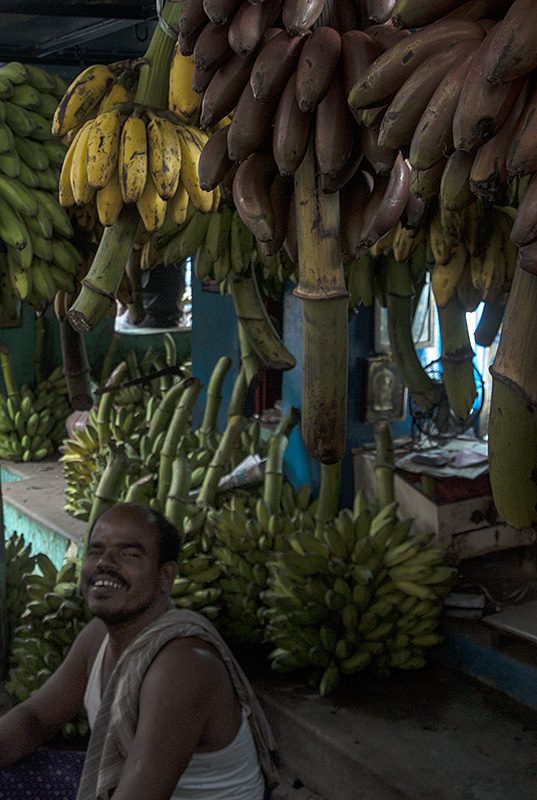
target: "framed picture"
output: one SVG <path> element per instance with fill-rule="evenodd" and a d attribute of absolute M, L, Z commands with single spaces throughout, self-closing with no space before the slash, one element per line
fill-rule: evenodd
<path fill-rule="evenodd" d="M 365 422 L 374 423 L 381 420 L 395 422 L 404 420 L 406 415 L 407 389 L 403 383 L 393 360 L 387 356 L 379 356 L 367 359 L 366 401 L 365 408 Z"/>
<path fill-rule="evenodd" d="M 419 298 L 414 316 L 412 330 L 414 343 L 417 350 L 434 346 L 434 301 L 430 281 L 430 276 L 428 272 L 426 280 Z M 375 311 L 375 352 L 389 353 L 391 349 L 388 332 L 387 311 L 377 301 Z"/>

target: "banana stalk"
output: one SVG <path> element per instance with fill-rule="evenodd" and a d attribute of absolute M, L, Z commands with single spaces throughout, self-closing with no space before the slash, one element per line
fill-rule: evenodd
<path fill-rule="evenodd" d="M 120 496 L 122 487 L 129 468 L 129 460 L 123 448 L 110 443 L 109 448 L 107 463 L 99 482 L 91 508 L 88 524 L 88 532 L 85 539 L 83 557 L 85 556 L 87 549 L 90 529 L 103 512 L 117 503 Z"/>
<path fill-rule="evenodd" d="M 315 518 L 317 525 L 322 527 L 327 523 L 332 522 L 336 516 L 338 511 L 338 503 L 341 473 L 341 461 L 331 465 L 321 464 L 320 469 L 320 485 L 317 509 L 315 513 Z"/>
<path fill-rule="evenodd" d="M 225 356 L 220 358 L 212 372 L 208 386 L 203 420 L 198 432 L 199 440 L 199 445 L 201 449 L 205 448 L 208 442 L 208 438 L 215 430 L 217 418 L 222 398 L 222 386 L 226 376 L 231 366 L 231 359 Z"/>
<path fill-rule="evenodd" d="M 157 500 L 160 508 L 164 508 L 171 482 L 173 462 L 177 454 L 177 449 L 180 441 L 187 431 L 193 406 L 202 388 L 202 382 L 197 377 L 190 377 L 185 380 L 185 386 L 180 399 L 173 413 L 160 453 L 158 479 Z"/>
<path fill-rule="evenodd" d="M 288 437 L 282 433 L 274 433 L 270 438 L 268 442 L 267 453 L 267 459 L 265 465 L 263 491 L 263 498 L 268 507 L 270 514 L 276 514 L 280 513 L 281 493 L 284 478 L 283 471 L 284 457 L 288 442 Z"/>
<path fill-rule="evenodd" d="M 181 443 L 177 449 L 177 453 L 172 465 L 172 473 L 170 485 L 164 508 L 164 513 L 166 517 L 177 529 L 182 537 L 184 530 L 184 518 L 186 505 L 191 486 L 191 476 L 190 463 L 187 457 L 185 444 Z"/>
<path fill-rule="evenodd" d="M 106 227 L 88 275 L 82 282 L 81 291 L 68 312 L 68 318 L 75 329 L 84 332 L 92 331 L 105 316 L 113 304 L 128 261 L 131 255 L 141 220 L 135 204 L 124 204 L 114 225 Z M 134 99 L 136 103 L 155 108 L 167 108 L 169 72 L 175 41 L 158 24 L 140 66 L 138 85 Z M 178 26 L 183 4 L 166 2 L 161 16 L 171 29 Z"/>
<path fill-rule="evenodd" d="M 43 316 L 41 315 L 35 317 L 34 328 L 34 375 L 36 383 L 41 383 L 44 377 L 42 369 L 43 351 L 45 331 Z"/>
<path fill-rule="evenodd" d="M 295 199 L 299 260 L 299 283 L 294 292 L 301 302 L 303 322 L 302 432 L 306 446 L 311 456 L 320 463 L 332 464 L 342 460 L 345 448 L 347 405 L 348 317 L 349 295 L 345 286 L 343 263 L 339 239 L 339 193 L 324 194 L 318 185 L 316 165 L 313 143 L 310 138 L 308 150 L 295 175 Z"/>
<path fill-rule="evenodd" d="M 174 409 L 187 385 L 186 378 L 178 383 L 174 384 L 166 391 L 150 421 L 149 428 L 147 435 L 152 445 L 157 437 L 168 425 L 172 417 Z"/>
<path fill-rule="evenodd" d="M 127 261 L 130 256 L 140 225 L 140 219 L 136 206 L 125 204 L 119 214 L 114 226 L 105 227 L 103 235 L 87 276 L 81 282 L 81 290 L 67 314 L 67 318 L 75 330 L 85 333 L 91 332 L 106 315 L 114 303 Z"/>
<path fill-rule="evenodd" d="M 469 415 L 477 393 L 475 382 L 473 361 L 474 353 L 471 347 L 466 319 L 466 311 L 456 294 L 454 295 L 445 307 L 438 309 L 441 339 L 441 359 L 443 379 L 450 407 L 454 414 L 462 420 L 466 420 Z"/>
<path fill-rule="evenodd" d="M 300 410 L 291 406 L 280 419 L 273 433 L 273 436 L 282 434 L 289 438 L 293 430 L 300 421 Z"/>
<path fill-rule="evenodd" d="M 93 404 L 90 381 L 90 368 L 83 334 L 73 329 L 67 319 L 59 322 L 63 370 L 66 380 L 69 402 L 74 410 L 89 410 Z"/>
<path fill-rule="evenodd" d="M 125 502 L 137 503 L 144 506 L 148 507 L 150 506 L 150 502 L 154 495 L 154 477 L 152 473 L 144 476 L 129 486 L 125 495 Z"/>
<path fill-rule="evenodd" d="M 501 337 L 495 361 L 490 370 L 493 380 L 489 426 L 489 453 L 490 475 L 494 501 L 499 513 L 506 523 L 517 529 L 537 530 L 537 320 L 535 314 L 537 299 L 537 277 L 517 266 L 506 309 Z"/>
<path fill-rule="evenodd" d="M 241 322 L 238 319 L 238 329 L 239 343 L 241 358 L 241 362 L 245 369 L 247 383 L 249 387 L 258 376 L 263 366 L 263 362 L 253 347 L 251 342 Z"/>
<path fill-rule="evenodd" d="M 377 500 L 378 498 L 379 510 L 394 502 L 395 498 L 394 477 L 395 466 L 394 463 L 394 453 L 392 432 L 390 424 L 385 421 L 374 422 L 373 430 L 376 447 L 376 454 L 374 470 Z"/>
<path fill-rule="evenodd" d="M 230 400 L 227 414 L 228 419 L 235 416 L 242 416 L 244 411 L 245 402 L 248 389 L 248 384 L 246 378 L 246 374 L 244 366 L 241 366 L 235 380 Z"/>
<path fill-rule="evenodd" d="M 228 416 L 228 422 L 222 438 L 214 455 L 208 467 L 196 501 L 199 506 L 207 506 L 212 505 L 218 488 L 218 484 L 220 480 L 225 474 L 227 466 L 230 461 L 233 450 L 238 444 L 244 428 L 245 419 L 242 415 Z"/>
<path fill-rule="evenodd" d="M 96 423 L 99 441 L 99 450 L 102 451 L 110 442 L 111 437 L 110 424 L 110 418 L 113 407 L 113 401 L 114 391 L 102 393 L 99 403 Z M 123 380 L 128 366 L 124 360 L 115 368 L 107 382 L 107 386 L 119 383 Z"/>
<path fill-rule="evenodd" d="M 16 383 L 11 355 L 8 345 L 4 343 L 0 343 L 0 365 L 5 385 L 7 398 L 12 398 L 17 407 L 20 408 L 20 394 Z"/>
<path fill-rule="evenodd" d="M 100 381 L 101 386 L 105 384 L 110 375 L 112 369 L 112 365 L 120 343 L 120 336 L 115 333 L 112 336 L 107 352 L 103 360 Z"/>

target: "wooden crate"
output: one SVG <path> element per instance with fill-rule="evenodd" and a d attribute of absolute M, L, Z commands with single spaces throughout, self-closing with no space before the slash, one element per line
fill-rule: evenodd
<path fill-rule="evenodd" d="M 395 489 L 395 498 L 399 505 L 398 512 L 401 519 L 413 518 L 414 522 L 412 529 L 414 533 L 435 532 L 437 541 L 450 545 L 458 561 L 470 557 L 508 548 L 529 545 L 533 542 L 530 533 L 518 531 L 505 524 L 498 514 L 491 496 L 472 497 L 454 502 L 440 502 L 424 494 L 420 487 L 420 483 L 413 483 L 405 478 L 402 473 L 396 472 L 394 481 Z M 357 448 L 354 452 L 354 466 L 355 490 L 363 489 L 368 497 L 375 496 L 374 465 L 374 454 Z"/>

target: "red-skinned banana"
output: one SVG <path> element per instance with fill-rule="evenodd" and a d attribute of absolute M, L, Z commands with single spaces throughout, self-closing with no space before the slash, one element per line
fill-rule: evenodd
<path fill-rule="evenodd" d="M 339 60 L 341 51 L 341 37 L 338 31 L 328 26 L 322 26 L 315 29 L 304 44 L 301 51 L 296 70 L 296 78 L 295 91 L 297 103 L 301 111 L 312 111 L 325 96 L 333 79 L 335 70 Z"/>
<path fill-rule="evenodd" d="M 274 214 L 270 200 L 269 192 L 272 181 L 277 172 L 277 166 L 271 153 L 253 153 L 238 166 L 233 182 L 233 198 L 236 207 L 244 223 L 259 241 L 270 241 L 274 239 Z"/>
<path fill-rule="evenodd" d="M 470 175 L 470 185 L 473 193 L 477 196 L 482 197 L 490 202 L 495 202 L 501 205 L 507 200 L 509 185 L 509 176 L 507 166 L 507 155 L 513 140 L 514 132 L 525 105 L 529 90 L 529 80 L 526 79 L 512 112 L 494 137 L 482 145 L 477 151 L 474 158 Z"/>
<path fill-rule="evenodd" d="M 179 31 L 184 38 L 188 40 L 199 33 L 205 25 L 207 21 L 207 16 L 203 6 L 203 0 L 185 0 L 181 14 L 179 25 Z"/>
<path fill-rule="evenodd" d="M 254 98 L 260 102 L 266 102 L 274 99 L 278 101 L 279 97 L 291 75 L 295 70 L 302 48 L 311 34 L 307 33 L 302 36 L 290 37 L 286 31 L 282 30 L 262 47 L 252 67 L 250 79 L 250 83 Z"/>
<path fill-rule="evenodd" d="M 301 35 L 315 23 L 324 9 L 327 0 L 284 0 L 283 4 L 282 13 L 283 24 L 287 31 L 292 36 Z"/>
<path fill-rule="evenodd" d="M 441 20 L 411 34 L 403 39 L 376 59 L 367 71 L 351 90 L 348 100 L 351 106 L 357 109 L 379 105 L 382 101 L 392 97 L 414 70 L 430 56 L 452 43 L 466 39 L 484 38 L 484 31 L 479 24 L 471 21 L 455 20 Z"/>
<path fill-rule="evenodd" d="M 241 4 L 243 0 L 203 0 L 203 7 L 208 18 L 213 22 L 217 24 L 224 24 L 232 17 L 236 10 Z"/>
<path fill-rule="evenodd" d="M 201 72 L 209 70 L 215 69 L 223 63 L 231 52 L 228 39 L 229 24 L 219 25 L 209 21 L 205 26 L 197 38 L 193 51 L 193 55 L 195 67 Z"/>
<path fill-rule="evenodd" d="M 382 174 L 388 174 L 391 170 L 395 162 L 398 151 L 381 146 L 378 142 L 378 130 L 362 126 L 359 130 L 362 150 L 365 157 L 377 173 Z"/>
<path fill-rule="evenodd" d="M 470 19 L 476 21 L 487 19 L 497 20 L 502 19 L 512 0 L 468 0 L 448 14 L 447 13 L 446 18 L 453 18 Z"/>
<path fill-rule="evenodd" d="M 510 238 L 517 246 L 521 248 L 533 243 L 537 240 L 537 173 L 534 173 L 531 178 L 521 199 L 518 207 L 511 231 Z"/>
<path fill-rule="evenodd" d="M 357 30 L 345 32 L 341 37 L 341 61 L 343 68 L 343 77 L 346 97 L 348 96 L 351 90 L 365 72 L 382 52 L 381 47 L 367 33 Z"/>
<path fill-rule="evenodd" d="M 424 200 L 428 200 L 439 194 L 444 169 L 447 162 L 447 157 L 443 156 L 428 169 L 419 170 L 411 165 L 410 185 L 411 191 L 415 196 Z"/>
<path fill-rule="evenodd" d="M 372 182 L 371 176 L 359 169 L 341 191 L 340 197 L 341 209 L 340 235 L 342 252 L 349 260 L 355 260 L 359 247 L 360 234 L 363 226 L 364 210 L 369 200 L 371 194 Z"/>
<path fill-rule="evenodd" d="M 291 76 L 282 94 L 275 113 L 273 133 L 273 154 L 279 170 L 282 175 L 293 175 L 302 161 L 307 149 L 312 124 L 313 114 L 300 109 L 296 99 L 296 71 Z"/>
<path fill-rule="evenodd" d="M 357 134 L 356 124 L 347 106 L 341 72 L 338 68 L 331 86 L 325 97 L 318 105 L 315 114 L 315 152 L 320 173 L 329 176 L 340 173 L 352 153 L 354 139 Z"/>
<path fill-rule="evenodd" d="M 231 49 L 243 58 L 255 50 L 266 32 L 273 24 L 278 16 L 280 9 L 280 0 L 265 0 L 261 3 L 253 4 L 249 2 L 243 2 L 238 8 L 230 22 L 229 29 L 229 42 Z"/>
<path fill-rule="evenodd" d="M 259 244 L 265 254 L 269 256 L 275 256 L 283 245 L 287 235 L 287 230 L 289 222 L 289 212 L 292 201 L 293 203 L 294 185 L 294 181 L 292 176 L 278 174 L 275 175 L 269 188 L 269 200 L 271 204 L 273 212 L 273 239 L 267 242 L 260 242 Z"/>
<path fill-rule="evenodd" d="M 365 6 L 367 21 L 374 24 L 382 24 L 388 21 L 391 17 L 396 1 L 397 0 L 366 0 Z"/>
<path fill-rule="evenodd" d="M 325 20 L 323 16 L 319 22 L 325 24 L 330 24 L 342 34 L 348 31 L 360 29 L 362 24 L 362 15 L 361 4 L 351 0 L 338 0 L 337 4 L 333 3 L 327 9 L 330 13 L 329 21 Z"/>
<path fill-rule="evenodd" d="M 441 177 L 439 193 L 442 205 L 446 208 L 453 211 L 464 209 L 476 200 L 470 186 L 470 176 L 474 158 L 472 154 L 461 151 L 454 151 L 447 159 Z"/>
<path fill-rule="evenodd" d="M 457 64 L 450 68 L 438 85 L 417 125 L 410 144 L 409 160 L 416 169 L 423 170 L 433 166 L 441 157 L 452 152 L 454 148 L 453 144 L 452 123 L 462 88 L 475 56 L 474 52 L 469 54 Z"/>
<path fill-rule="evenodd" d="M 410 170 L 403 156 L 399 153 L 385 185 L 384 176 L 377 176 L 373 190 L 364 213 L 364 223 L 360 237 L 360 248 L 358 252 L 358 258 L 363 255 L 381 238 L 394 228 L 405 208 L 410 192 Z M 381 195 L 381 201 L 377 203 L 377 195 Z"/>
<path fill-rule="evenodd" d="M 270 101 L 260 102 L 254 98 L 250 83 L 246 83 L 233 115 L 227 136 L 228 154 L 232 161 L 242 162 L 252 153 L 259 149 L 270 131 L 277 103 L 276 97 Z"/>
<path fill-rule="evenodd" d="M 368 26 L 363 32 L 374 40 L 381 52 L 385 52 L 410 34 L 410 31 L 397 29 L 390 23 L 384 24 L 376 24 Z"/>
<path fill-rule="evenodd" d="M 410 143 L 417 125 L 439 83 L 449 69 L 468 53 L 476 51 L 480 40 L 469 39 L 451 44 L 442 50 L 430 56 L 412 73 L 397 92 L 385 112 L 380 125 L 378 139 L 380 145 L 394 149 L 398 149 Z"/>
<path fill-rule="evenodd" d="M 476 53 L 463 85 L 453 119 L 453 142 L 456 149 L 471 152 L 497 133 L 513 109 L 524 80 L 524 78 L 519 78 L 507 84 L 493 85 L 486 80 L 484 69 L 487 52 L 493 38 L 494 27 L 481 43 Z"/>
<path fill-rule="evenodd" d="M 428 25 L 437 21 L 455 9 L 461 4 L 461 0 L 428 0 L 428 2 L 423 2 L 423 0 L 397 0 L 392 11 L 392 19 L 396 27 L 401 28 L 419 28 Z"/>
<path fill-rule="evenodd" d="M 494 84 L 503 84 L 526 75 L 537 66 L 537 49 L 535 45 L 535 32 L 537 28 L 537 4 L 532 0 L 515 0 L 503 19 L 497 25 L 494 32 L 492 41 L 485 58 L 484 73 L 487 80 Z"/>
<path fill-rule="evenodd" d="M 537 170 L 537 85 L 534 85 L 528 96 L 523 110 L 518 121 L 507 156 L 506 166 L 510 176 L 531 174 Z"/>
<path fill-rule="evenodd" d="M 200 186 L 204 191 L 212 191 L 223 180 L 233 164 L 232 160 L 229 157 L 227 145 L 227 134 L 229 125 L 216 131 L 210 136 L 201 153 L 198 165 L 198 170 Z"/>
<path fill-rule="evenodd" d="M 362 162 L 364 155 L 361 139 L 359 134 L 355 135 L 353 146 L 349 157 L 342 167 L 340 171 L 332 175 L 324 174 L 320 175 L 320 183 L 323 193 L 330 194 L 339 191 L 351 180 Z"/>

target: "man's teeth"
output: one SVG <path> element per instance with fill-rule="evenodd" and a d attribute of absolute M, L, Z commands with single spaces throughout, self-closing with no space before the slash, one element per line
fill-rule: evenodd
<path fill-rule="evenodd" d="M 109 579 L 100 578 L 94 581 L 94 587 L 102 587 L 121 588 L 121 584 L 119 582 Z"/>

